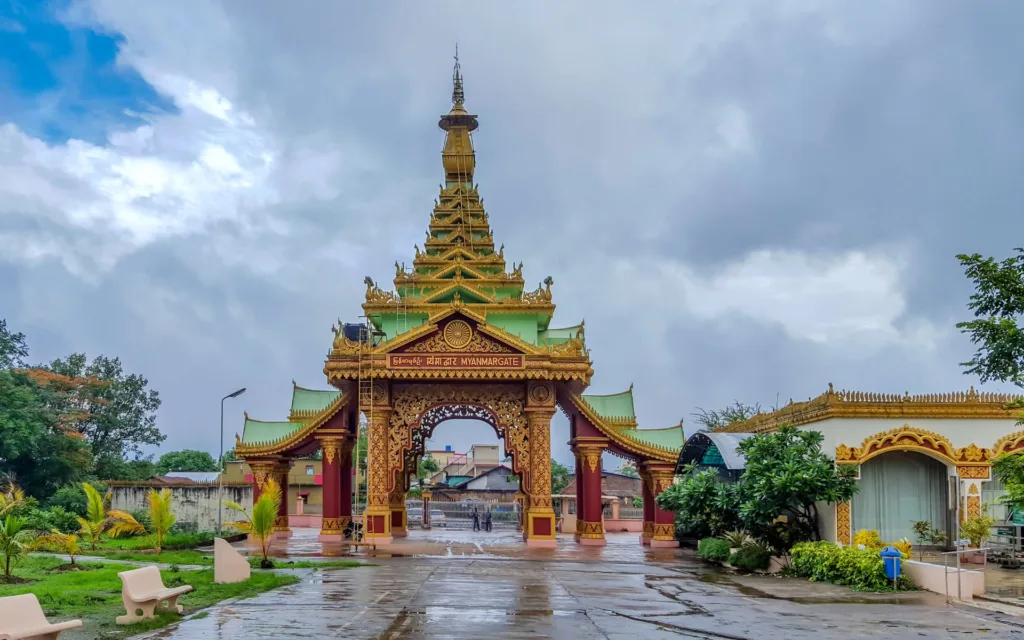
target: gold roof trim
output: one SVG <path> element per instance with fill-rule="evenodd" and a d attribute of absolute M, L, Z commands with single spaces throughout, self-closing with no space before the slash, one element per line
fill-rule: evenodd
<path fill-rule="evenodd" d="M 677 463 L 679 450 L 641 442 L 622 434 L 619 430 L 610 426 L 607 421 L 591 409 L 589 405 L 576 393 L 570 392 L 566 394 L 577 409 L 583 413 L 587 419 L 614 442 L 625 450 L 665 462 Z"/>
<path fill-rule="evenodd" d="M 235 455 L 241 457 L 253 457 L 277 454 L 292 448 L 299 444 L 340 411 L 348 402 L 350 394 L 341 393 L 337 398 L 313 419 L 300 428 L 283 438 L 276 441 L 260 442 L 244 444 L 236 433 Z"/>
<path fill-rule="evenodd" d="M 798 426 L 833 418 L 927 418 L 944 419 L 959 418 L 1002 419 L 1018 417 L 1014 409 L 1005 406 L 1010 403 L 1024 401 L 1024 395 L 1001 393 L 978 392 L 972 387 L 966 392 L 912 395 L 906 393 L 902 395 L 841 390 L 837 392 L 830 382 L 827 391 L 817 397 L 801 402 L 793 402 L 775 412 L 758 414 L 747 420 L 731 424 L 719 430 L 728 432 L 755 433 L 771 431 L 784 424 Z"/>

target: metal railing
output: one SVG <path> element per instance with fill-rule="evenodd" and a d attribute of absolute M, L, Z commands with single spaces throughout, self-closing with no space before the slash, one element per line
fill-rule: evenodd
<path fill-rule="evenodd" d="M 956 555 L 957 597 L 958 600 L 962 600 L 962 593 L 963 571 L 961 567 L 961 554 L 983 552 L 983 556 L 982 571 L 986 565 L 988 553 L 991 549 L 987 547 L 979 549 L 960 549 L 941 553 L 944 557 L 944 575 L 946 602 L 949 605 L 949 591 L 948 587 L 949 569 L 949 555 Z"/>

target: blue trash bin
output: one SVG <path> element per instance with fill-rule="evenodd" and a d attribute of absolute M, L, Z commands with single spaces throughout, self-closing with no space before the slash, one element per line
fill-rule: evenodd
<path fill-rule="evenodd" d="M 881 550 L 880 554 L 883 560 L 885 573 L 888 579 L 894 580 L 900 576 L 901 570 L 902 552 L 898 549 L 892 546 L 887 546 Z"/>

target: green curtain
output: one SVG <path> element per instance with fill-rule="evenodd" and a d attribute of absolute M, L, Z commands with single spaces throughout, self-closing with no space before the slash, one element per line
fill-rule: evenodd
<path fill-rule="evenodd" d="M 861 466 L 861 478 L 852 504 L 854 532 L 864 529 L 877 530 L 884 541 L 891 542 L 906 537 L 916 544 L 912 526 L 915 521 L 929 521 L 934 529 L 947 531 L 948 491 L 948 473 L 944 464 L 926 455 L 912 452 L 889 452 L 874 458 Z"/>

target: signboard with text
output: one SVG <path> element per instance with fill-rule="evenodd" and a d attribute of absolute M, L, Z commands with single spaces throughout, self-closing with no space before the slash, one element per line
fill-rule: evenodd
<path fill-rule="evenodd" d="M 387 366 L 391 369 L 525 369 L 525 358 L 523 354 L 487 354 L 420 353 L 416 354 L 387 354 Z"/>

